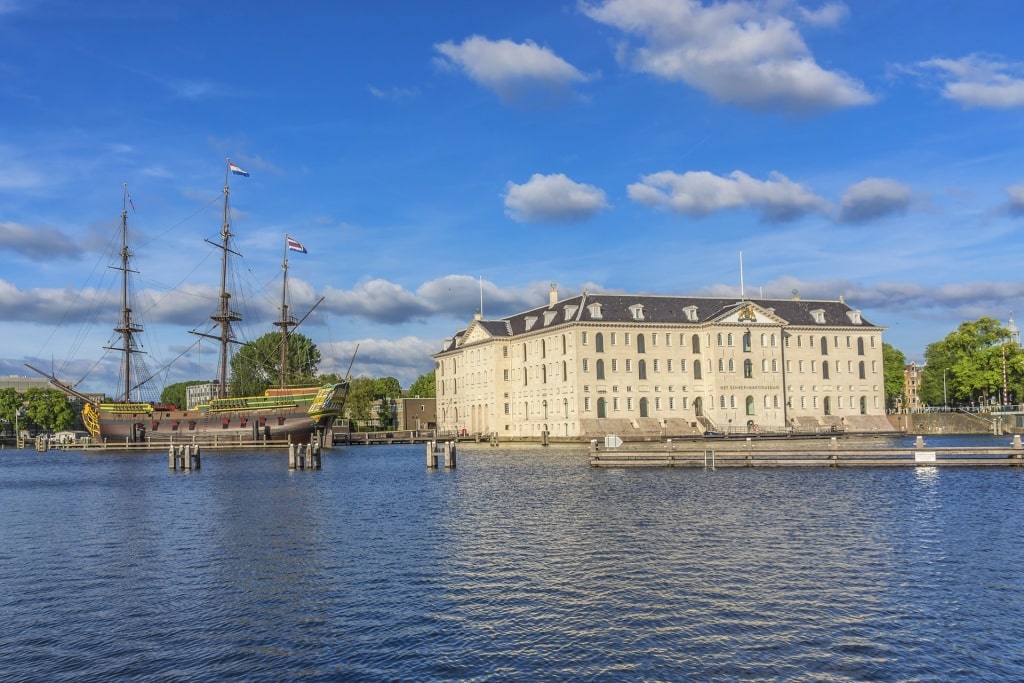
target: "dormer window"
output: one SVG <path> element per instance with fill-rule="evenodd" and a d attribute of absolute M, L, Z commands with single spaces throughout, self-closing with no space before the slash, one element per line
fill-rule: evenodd
<path fill-rule="evenodd" d="M 527 316 L 524 321 L 525 323 L 525 330 L 530 330 L 534 326 L 538 319 L 537 316 Z"/>
<path fill-rule="evenodd" d="M 550 325 L 552 321 L 556 318 L 558 312 L 549 310 L 544 312 L 544 326 Z"/>
<path fill-rule="evenodd" d="M 684 308 L 683 311 L 685 317 L 687 321 L 691 322 L 695 322 L 698 320 L 697 311 L 697 307 L 692 305 Z"/>
<path fill-rule="evenodd" d="M 592 319 L 602 319 L 601 304 L 596 302 L 591 304 L 587 307 L 589 313 Z"/>
<path fill-rule="evenodd" d="M 825 324 L 825 311 L 822 309 L 816 309 L 809 312 L 816 324 Z"/>
<path fill-rule="evenodd" d="M 644 308 L 642 304 L 636 304 L 629 307 L 629 309 L 633 319 L 640 321 L 644 320 Z"/>
<path fill-rule="evenodd" d="M 579 307 L 575 305 L 565 305 L 563 311 L 564 309 L 564 320 L 568 321 L 572 319 L 575 315 Z"/>
<path fill-rule="evenodd" d="M 846 313 L 852 324 L 858 325 L 862 324 L 861 314 L 861 310 L 850 310 L 846 312 Z"/>

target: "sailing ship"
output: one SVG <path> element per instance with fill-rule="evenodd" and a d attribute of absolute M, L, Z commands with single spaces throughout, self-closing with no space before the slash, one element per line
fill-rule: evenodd
<path fill-rule="evenodd" d="M 228 159 L 225 177 L 223 219 L 220 243 L 208 242 L 221 250 L 220 304 L 217 311 L 211 316 L 217 335 L 192 331 L 199 336 L 216 339 L 220 346 L 218 396 L 189 410 L 131 399 L 151 377 L 139 378 L 137 355 L 143 353 L 135 339 L 144 329 L 132 316 L 128 284 L 129 262 L 127 209 L 131 201 L 126 188 L 121 216 L 121 318 L 114 330 L 120 337 L 120 346 L 106 348 L 122 353 L 123 393 L 119 400 L 98 402 L 50 374 L 28 365 L 34 371 L 47 377 L 54 386 L 84 402 L 82 413 L 83 423 L 95 442 L 108 443 L 168 442 L 227 443 L 278 441 L 327 444 L 334 419 L 342 413 L 347 382 L 288 387 L 288 336 L 322 301 L 322 297 L 300 321 L 289 314 L 287 300 L 288 250 L 305 251 L 298 242 L 286 234 L 284 251 L 281 316 L 274 324 L 281 328 L 280 386 L 266 389 L 260 396 L 227 397 L 230 344 L 237 344 L 232 325 L 242 320 L 241 315 L 230 308 L 231 293 L 227 291 L 231 231 L 228 211 L 229 181 L 231 174 L 248 175 Z"/>

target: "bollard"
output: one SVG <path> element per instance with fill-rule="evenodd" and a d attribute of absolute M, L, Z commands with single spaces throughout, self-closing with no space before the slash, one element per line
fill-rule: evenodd
<path fill-rule="evenodd" d="M 541 445 L 544 446 L 549 446 L 548 437 L 549 432 L 545 430 L 541 432 Z"/>
<path fill-rule="evenodd" d="M 427 440 L 426 445 L 427 450 L 426 454 L 427 460 L 427 469 L 436 469 L 438 466 L 438 458 L 436 448 L 436 442 Z"/>
<path fill-rule="evenodd" d="M 320 444 L 316 443 L 315 445 L 311 443 L 311 468 L 320 470 L 322 467 L 322 454 Z"/>
<path fill-rule="evenodd" d="M 176 461 L 175 446 L 171 445 L 168 452 L 169 460 L 169 469 L 174 472 L 177 468 L 176 465 Z"/>
<path fill-rule="evenodd" d="M 194 444 L 193 447 L 194 466 L 197 470 L 201 468 L 200 456 L 200 447 L 198 444 Z"/>
<path fill-rule="evenodd" d="M 292 470 L 296 469 L 296 459 L 295 444 L 289 442 L 288 451 L 288 468 Z"/>
<path fill-rule="evenodd" d="M 445 452 L 445 467 L 451 469 L 456 468 L 456 446 L 455 442 L 447 442 Z"/>
<path fill-rule="evenodd" d="M 181 454 L 182 456 L 183 470 L 187 471 L 191 471 L 192 466 L 191 459 L 191 446 L 182 446 Z"/>

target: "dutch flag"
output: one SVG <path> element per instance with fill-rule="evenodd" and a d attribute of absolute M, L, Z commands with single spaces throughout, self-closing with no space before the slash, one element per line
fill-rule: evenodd
<path fill-rule="evenodd" d="M 287 247 L 289 250 L 296 251 L 302 253 L 308 253 L 306 249 L 296 240 L 290 236 L 286 236 L 287 243 Z"/>
<path fill-rule="evenodd" d="M 236 175 L 240 175 L 245 177 L 249 177 L 250 175 L 248 172 L 239 167 L 229 160 L 228 161 L 229 170 Z"/>

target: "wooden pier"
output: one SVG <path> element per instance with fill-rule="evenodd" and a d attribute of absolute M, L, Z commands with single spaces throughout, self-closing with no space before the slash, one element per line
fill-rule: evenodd
<path fill-rule="evenodd" d="M 860 467 L 921 466 L 942 467 L 1021 466 L 1024 453 L 1020 435 L 1015 435 L 1007 447 L 928 447 L 920 435 L 913 448 L 876 447 L 869 442 L 841 442 L 836 438 L 824 440 L 760 441 L 754 438 L 727 441 L 674 443 L 669 440 L 656 449 L 648 443 L 636 448 L 606 447 L 595 440 L 590 442 L 590 466 L 609 468 L 638 467 L 698 467 L 711 469 L 729 467 Z"/>

